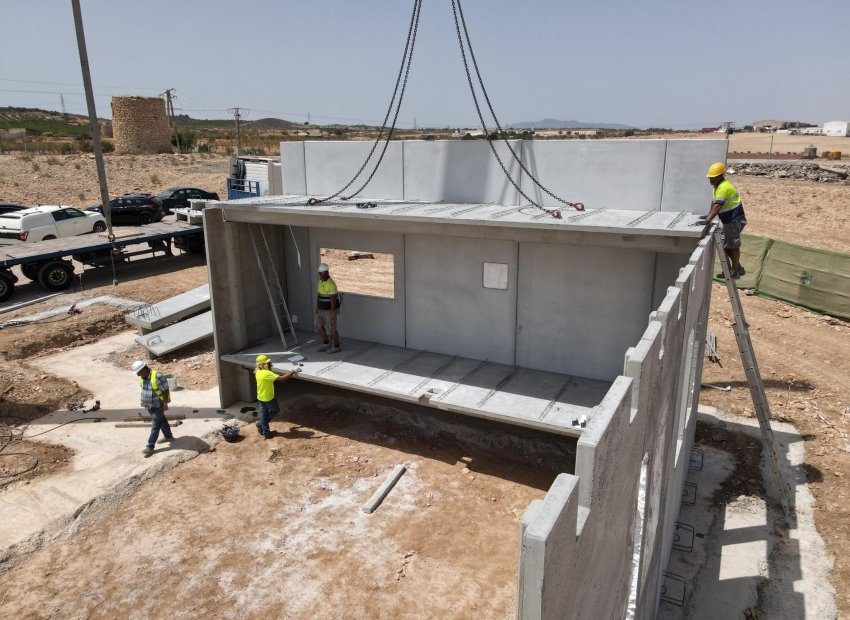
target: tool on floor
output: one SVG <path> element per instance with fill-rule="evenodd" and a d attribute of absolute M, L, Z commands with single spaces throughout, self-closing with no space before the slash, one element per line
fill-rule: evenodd
<path fill-rule="evenodd" d="M 787 526 L 792 527 L 792 513 L 789 499 L 790 493 L 788 486 L 783 477 L 776 449 L 774 437 L 770 423 L 770 411 L 761 376 L 753 349 L 746 321 L 735 282 L 732 278 L 729 262 L 724 250 L 721 227 L 715 227 L 712 233 L 712 237 L 721 266 L 729 297 L 735 317 L 733 328 L 747 379 L 754 408 L 760 427 L 763 447 L 769 458 L 773 479 L 777 487 Z"/>

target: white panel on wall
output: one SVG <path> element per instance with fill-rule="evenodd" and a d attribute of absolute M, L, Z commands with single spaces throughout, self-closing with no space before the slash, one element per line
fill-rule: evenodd
<path fill-rule="evenodd" d="M 518 194 L 501 169 L 486 140 L 462 140 L 458 141 L 404 141 L 404 191 L 406 200 L 418 200 L 469 203 L 494 203 L 512 206 L 517 204 Z M 519 167 L 504 141 L 493 143 L 506 168 L 517 183 Z M 509 141 L 517 156 L 521 158 L 521 141 Z"/>
<path fill-rule="evenodd" d="M 306 193 L 312 196 L 324 197 L 340 190 L 357 174 L 370 152 L 374 143 L 362 141 L 329 142 L 323 141 L 309 141 L 304 143 L 306 167 Z M 403 194 L 402 141 L 393 141 L 389 144 L 378 169 L 371 181 L 358 197 L 364 198 L 381 198 L 402 200 Z M 376 148 L 374 153 L 360 176 L 341 195 L 348 196 L 358 189 L 368 179 L 384 146 L 382 142 Z"/>
<path fill-rule="evenodd" d="M 542 185 L 558 197 L 570 202 L 582 202 L 588 210 L 599 208 L 646 211 L 660 209 L 665 150 L 665 140 L 535 140 L 524 142 L 523 163 Z M 527 176 L 523 174 L 521 187 L 526 194 L 544 206 L 557 207 L 564 206 L 535 186 Z"/>
<path fill-rule="evenodd" d="M 726 162 L 728 140 L 706 139 L 704 140 L 668 140 L 661 210 L 704 214 L 708 213 L 712 195 L 711 187 L 706 176 L 706 172 L 711 164 L 718 161 Z"/>
<path fill-rule="evenodd" d="M 483 265 L 483 284 L 484 288 L 503 290 L 507 290 L 508 286 L 509 266 L 503 263 L 493 263 L 485 262 Z"/>

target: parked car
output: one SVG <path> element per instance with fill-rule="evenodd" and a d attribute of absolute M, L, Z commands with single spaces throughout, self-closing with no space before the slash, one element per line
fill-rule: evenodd
<path fill-rule="evenodd" d="M 161 200 L 150 194 L 126 194 L 110 201 L 112 224 L 142 225 L 161 221 L 165 214 Z M 103 213 L 102 205 L 95 205 L 85 209 L 90 212 Z"/>
<path fill-rule="evenodd" d="M 96 232 L 103 232 L 107 228 L 105 219 L 100 213 L 88 213 L 72 207 L 63 205 L 45 205 L 36 207 L 0 214 L 0 245 L 12 245 L 25 242 L 30 243 L 49 239 L 62 238 Z"/>
<path fill-rule="evenodd" d="M 190 206 L 189 199 L 219 200 L 219 195 L 215 192 L 209 192 L 201 189 L 190 187 L 175 187 L 164 190 L 160 193 L 158 197 L 167 213 L 171 213 L 172 209 L 177 208 L 186 208 Z"/>
<path fill-rule="evenodd" d="M 15 203 L 4 202 L 0 202 L 0 213 L 5 213 L 15 211 L 23 210 L 29 208 L 29 207 Z"/>

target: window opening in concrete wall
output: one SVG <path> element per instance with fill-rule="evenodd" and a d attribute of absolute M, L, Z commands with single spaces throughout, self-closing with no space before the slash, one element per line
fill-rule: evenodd
<path fill-rule="evenodd" d="M 690 417 L 689 413 L 693 403 L 693 397 L 695 378 L 695 373 L 697 364 L 694 358 L 696 348 L 695 345 L 695 331 L 692 329 L 688 337 L 687 346 L 683 360 L 683 379 L 681 387 L 681 392 L 678 400 L 680 409 L 679 409 L 677 418 L 678 426 L 677 434 L 676 457 L 675 461 L 678 468 L 680 454 L 684 440 L 685 430 L 689 421 Z"/>
<path fill-rule="evenodd" d="M 392 254 L 358 250 L 327 248 L 320 248 L 319 261 L 328 264 L 331 276 L 341 292 L 388 299 L 394 299 L 394 258 Z"/>
<path fill-rule="evenodd" d="M 646 492 L 648 473 L 648 463 L 649 455 L 645 454 L 643 458 L 638 486 L 638 495 L 633 530 L 632 561 L 629 600 L 626 614 L 626 618 L 631 619 L 635 617 L 637 605 L 639 579 L 641 574 L 640 565 L 646 508 Z"/>
<path fill-rule="evenodd" d="M 508 286 L 508 265 L 501 263 L 495 263 L 483 262 L 483 284 L 484 288 L 502 290 L 507 290 Z"/>

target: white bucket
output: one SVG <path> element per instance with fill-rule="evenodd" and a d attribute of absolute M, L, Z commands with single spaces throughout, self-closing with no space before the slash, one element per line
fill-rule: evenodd
<path fill-rule="evenodd" d="M 167 380 L 169 391 L 176 391 L 177 387 L 177 382 L 175 374 L 164 374 L 163 377 Z"/>

